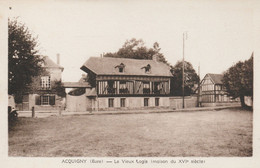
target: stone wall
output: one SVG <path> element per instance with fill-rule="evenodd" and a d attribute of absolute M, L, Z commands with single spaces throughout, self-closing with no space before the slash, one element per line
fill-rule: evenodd
<path fill-rule="evenodd" d="M 179 96 L 175 96 L 177 97 L 170 97 L 169 102 L 170 100 L 170 108 L 173 109 L 179 109 L 183 108 L 183 98 Z M 184 100 L 184 107 L 186 108 L 190 108 L 197 107 L 197 96 L 186 96 Z"/>
<path fill-rule="evenodd" d="M 200 106 L 204 107 L 208 107 L 223 106 L 239 106 L 240 104 L 240 102 L 217 102 L 213 103 L 202 103 L 202 105 Z"/>
<path fill-rule="evenodd" d="M 87 99 L 85 94 L 78 96 L 74 96 L 67 94 L 66 97 L 66 111 L 75 112 L 79 111 L 77 112 L 87 111 Z"/>

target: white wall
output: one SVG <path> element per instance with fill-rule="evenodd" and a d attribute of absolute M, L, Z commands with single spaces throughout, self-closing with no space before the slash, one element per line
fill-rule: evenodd
<path fill-rule="evenodd" d="M 85 95 L 85 94 L 78 96 L 72 96 L 68 94 L 66 96 L 66 111 L 77 112 L 87 111 L 87 99 Z"/>
<path fill-rule="evenodd" d="M 144 106 L 144 98 L 149 98 L 149 104 L 148 109 L 150 107 L 156 107 L 155 104 L 155 98 L 158 98 L 156 97 L 99 97 L 97 100 L 99 110 L 105 109 L 109 109 L 122 108 L 121 106 L 120 108 L 120 100 L 121 98 L 125 98 L 126 99 L 125 106 L 126 109 L 145 108 L 147 108 L 147 107 Z M 159 107 L 169 107 L 170 105 L 169 97 L 157 97 L 161 99 L 159 99 Z M 109 98 L 113 98 L 114 100 L 114 107 L 112 108 L 108 107 L 108 100 Z"/>
<path fill-rule="evenodd" d="M 48 68 L 48 72 L 50 73 L 51 81 L 60 81 L 61 80 L 61 76 L 62 72 L 61 69 L 57 68 Z"/>
<path fill-rule="evenodd" d="M 65 99 L 60 97 L 56 95 L 55 96 L 55 105 L 36 105 L 35 102 L 35 98 L 37 94 L 29 94 L 29 111 L 31 111 L 32 107 L 34 107 L 36 112 L 37 111 L 42 112 L 42 111 L 49 112 L 54 112 L 58 111 L 61 106 L 61 109 L 64 105 L 63 99 Z"/>

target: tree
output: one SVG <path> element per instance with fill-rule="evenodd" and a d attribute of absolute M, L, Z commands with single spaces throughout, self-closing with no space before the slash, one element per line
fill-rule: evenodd
<path fill-rule="evenodd" d="M 17 21 L 17 18 L 13 19 L 8 19 L 8 94 L 13 94 L 15 98 L 16 103 L 22 102 L 22 94 L 27 92 L 28 88 L 32 81 L 32 77 L 39 75 L 42 69 L 41 67 L 42 59 L 38 54 L 37 56 L 38 50 L 36 49 L 37 45 L 37 38 L 33 37 L 28 28 L 23 24 Z"/>
<path fill-rule="evenodd" d="M 231 95 L 233 98 L 240 97 L 241 105 L 242 107 L 246 107 L 246 105 L 244 101 L 244 96 L 249 96 L 253 97 L 253 52 L 251 56 L 251 58 L 243 62 L 240 61 L 231 67 L 225 72 L 224 71 L 223 83 L 230 97 Z"/>
<path fill-rule="evenodd" d="M 134 38 L 130 39 L 132 40 L 127 40 L 123 45 L 117 52 L 113 53 L 107 53 L 103 56 L 106 57 L 124 58 L 143 59 L 152 59 L 153 55 L 157 54 L 158 58 L 158 62 L 159 61 L 163 62 L 169 65 L 166 60 L 164 56 L 160 51 L 159 43 L 155 42 L 153 46 L 153 48 L 147 48 L 144 44 L 143 40 L 141 39 L 137 40 Z"/>
<path fill-rule="evenodd" d="M 159 47 L 159 43 L 157 42 L 154 43 L 152 48 L 147 48 L 144 44 L 143 40 L 141 39 L 137 40 L 134 38 L 130 39 L 132 40 L 127 40 L 124 44 L 117 52 L 113 53 L 107 53 L 103 56 L 106 57 L 126 58 L 141 59 L 152 59 L 153 55 L 157 55 L 158 59 L 158 61 L 165 63 L 169 66 L 171 67 L 171 71 L 173 75 L 173 77 L 171 80 L 171 94 L 177 96 L 181 96 L 182 94 L 182 62 L 179 61 L 174 67 L 169 64 L 162 53 L 160 52 L 161 48 Z M 185 95 L 189 95 L 193 93 L 193 86 L 199 82 L 199 78 L 192 66 L 189 62 L 185 62 L 185 70 L 186 78 L 185 91 Z"/>
<path fill-rule="evenodd" d="M 196 84 L 198 84 L 199 80 L 199 77 L 195 71 L 191 63 L 190 63 L 186 61 L 184 63 L 185 66 L 184 71 L 185 72 L 184 77 L 185 81 L 184 94 L 186 96 L 193 94 L 193 89 Z M 175 96 L 181 96 L 183 95 L 182 90 L 183 77 L 182 73 L 183 69 L 183 65 L 182 61 L 178 61 L 172 69 L 173 78 L 171 84 L 171 94 Z"/>
<path fill-rule="evenodd" d="M 63 84 L 60 80 L 58 81 L 54 81 L 51 89 L 51 92 L 55 93 L 59 96 L 63 98 L 67 96 L 66 95 L 65 88 Z"/>

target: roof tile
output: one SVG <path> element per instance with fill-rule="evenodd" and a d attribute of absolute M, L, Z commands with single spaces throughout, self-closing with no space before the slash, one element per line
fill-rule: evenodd
<path fill-rule="evenodd" d="M 83 65 L 81 68 L 83 70 L 85 66 L 87 68 L 93 72 L 98 75 L 130 75 L 151 76 L 172 76 L 170 72 L 170 67 L 164 63 L 151 60 L 130 59 L 128 58 L 120 58 L 102 57 L 104 58 L 98 57 L 90 57 Z M 125 66 L 124 72 L 119 72 L 117 66 L 121 64 L 122 62 Z M 148 65 L 149 63 L 151 67 L 151 71 L 148 73 L 146 73 L 144 68 L 142 68 Z"/>
<path fill-rule="evenodd" d="M 51 68 L 56 68 L 65 69 L 63 67 L 57 64 L 53 61 L 47 56 L 43 56 L 44 63 L 44 67 Z"/>
<path fill-rule="evenodd" d="M 222 79 L 223 79 L 223 75 L 221 74 L 214 74 L 208 73 L 208 74 L 211 78 L 215 84 L 223 84 Z"/>

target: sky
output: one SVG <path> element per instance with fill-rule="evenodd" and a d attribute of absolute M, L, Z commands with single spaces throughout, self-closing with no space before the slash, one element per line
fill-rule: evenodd
<path fill-rule="evenodd" d="M 154 42 L 158 42 L 162 52 L 167 60 L 171 65 L 175 65 L 177 61 L 182 59 L 183 55 L 183 33 L 187 31 L 187 39 L 185 39 L 185 60 L 190 62 L 198 73 L 198 67 L 200 64 L 200 71 L 201 79 L 207 73 L 222 73 L 237 62 L 249 59 L 254 49 L 254 43 L 255 39 L 254 30 L 254 1 L 216 0 L 207 1 L 203 0 L 192 1 L 188 0 L 180 1 L 167 1 L 162 2 L 156 1 L 117 1 L 113 0 L 105 1 L 68 1 L 32 1 L 11 3 L 7 4 L 13 8 L 7 12 L 10 18 L 19 16 L 18 20 L 26 24 L 33 34 L 38 37 L 40 54 L 49 56 L 54 61 L 56 61 L 56 54 L 60 54 L 60 63 L 64 68 L 62 76 L 63 81 L 68 82 L 74 82 L 79 80 L 83 72 L 80 68 L 89 57 L 94 56 L 99 57 L 102 53 L 118 51 L 122 46 L 126 40 L 131 38 L 142 39 L 147 47 L 152 47 Z"/>

